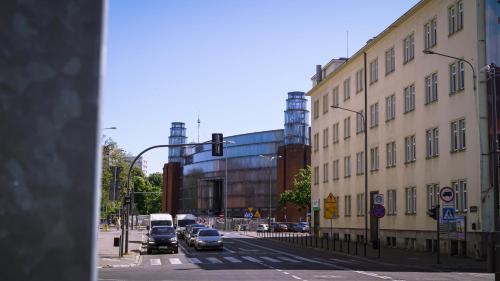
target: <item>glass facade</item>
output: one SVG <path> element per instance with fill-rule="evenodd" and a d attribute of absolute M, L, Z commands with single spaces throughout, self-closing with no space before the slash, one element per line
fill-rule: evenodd
<path fill-rule="evenodd" d="M 288 97 L 286 101 L 286 109 L 284 113 L 285 125 L 284 123 L 285 129 L 284 131 L 285 135 L 285 144 L 304 144 L 309 145 L 309 111 L 307 108 L 307 100 L 304 92 L 289 92 Z"/>
<path fill-rule="evenodd" d="M 184 122 L 172 122 L 170 130 L 169 144 L 185 144 L 187 139 L 186 134 L 186 130 Z M 174 162 L 178 162 L 182 164 L 184 160 L 182 156 L 183 154 L 183 147 L 169 147 L 168 162 L 170 163 Z"/>

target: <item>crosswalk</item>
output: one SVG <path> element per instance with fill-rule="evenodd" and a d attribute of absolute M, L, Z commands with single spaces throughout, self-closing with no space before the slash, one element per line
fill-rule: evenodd
<path fill-rule="evenodd" d="M 149 265 L 153 266 L 170 265 L 195 264 L 219 264 L 228 263 L 232 264 L 245 263 L 251 262 L 252 263 L 272 263 L 276 264 L 285 262 L 286 263 L 292 263 L 296 264 L 306 262 L 315 263 L 318 261 L 314 260 L 301 257 L 295 257 L 295 258 L 283 256 L 272 257 L 266 256 L 243 256 L 239 257 L 231 256 L 222 256 L 214 257 L 184 257 L 160 259 L 161 258 L 149 258 Z"/>

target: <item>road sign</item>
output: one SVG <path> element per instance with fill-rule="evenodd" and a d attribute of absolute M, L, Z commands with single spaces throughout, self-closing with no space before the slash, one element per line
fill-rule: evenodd
<path fill-rule="evenodd" d="M 385 207 L 382 205 L 376 204 L 373 206 L 372 213 L 376 218 L 381 218 L 385 216 Z"/>
<path fill-rule="evenodd" d="M 337 217 L 337 201 L 335 195 L 334 197 L 332 193 L 329 193 L 328 197 L 324 199 L 324 206 L 325 204 L 324 211 L 324 218 L 328 219 L 332 219 Z"/>
<path fill-rule="evenodd" d="M 254 215 L 253 217 L 256 218 L 260 218 L 261 216 L 259 211 L 257 210 Z"/>
<path fill-rule="evenodd" d="M 445 202 L 451 202 L 453 201 L 455 197 L 455 193 L 453 189 L 450 187 L 446 186 L 442 188 L 441 187 L 440 194 L 439 192 L 441 200 Z"/>
<path fill-rule="evenodd" d="M 451 207 L 443 207 L 443 211 L 442 220 L 445 221 L 454 221 L 456 219 L 455 214 L 455 208 Z"/>
<path fill-rule="evenodd" d="M 373 198 L 373 203 L 376 205 L 384 205 L 384 195 L 382 194 L 375 194 Z"/>
<path fill-rule="evenodd" d="M 254 215 L 250 212 L 245 212 L 244 216 L 246 217 L 244 218 L 252 218 L 253 216 Z"/>
<path fill-rule="evenodd" d="M 314 199 L 312 203 L 313 207 L 313 211 L 319 211 L 320 209 L 320 199 Z"/>
<path fill-rule="evenodd" d="M 252 212 L 253 211 L 253 207 L 249 207 L 247 208 L 249 212 Z"/>

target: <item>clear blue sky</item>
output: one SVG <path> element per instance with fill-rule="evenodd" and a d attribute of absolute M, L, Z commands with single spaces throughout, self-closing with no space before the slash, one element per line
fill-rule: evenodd
<path fill-rule="evenodd" d="M 197 140 L 197 116 L 201 118 L 200 141 L 207 141 L 213 131 L 228 135 L 283 128 L 286 94 L 290 91 L 308 91 L 311 87 L 310 77 L 314 74 L 316 64 L 324 65 L 333 58 L 347 56 L 346 31 L 349 31 L 349 56 L 354 53 L 365 44 L 367 40 L 383 31 L 391 23 L 419 1 L 414 0 L 373 1 L 369 0 L 342 1 L 250 0 L 202 1 L 182 0 L 172 1 L 156 0 L 140 1 L 110 0 L 108 8 L 105 67 L 103 88 L 102 127 L 117 126 L 117 130 L 102 132 L 107 136 L 113 138 L 120 147 L 135 155 L 148 146 L 168 143 L 169 129 L 172 121 L 186 122 L 188 141 Z M 144 157 L 148 162 L 148 173 L 161 172 L 168 155 L 167 149 L 149 151 Z"/>

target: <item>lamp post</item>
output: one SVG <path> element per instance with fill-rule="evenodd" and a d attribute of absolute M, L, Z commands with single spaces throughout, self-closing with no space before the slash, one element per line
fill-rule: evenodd
<path fill-rule="evenodd" d="M 282 158 L 283 157 L 279 155 L 273 156 L 266 156 L 261 154 L 261 155 L 258 156 L 261 157 L 269 161 L 269 232 L 271 229 L 271 216 L 272 198 L 272 162 L 273 160 L 278 158 Z"/>
<path fill-rule="evenodd" d="M 368 160 L 367 153 L 367 124 L 366 119 L 363 113 L 346 108 L 338 106 L 330 106 L 335 109 L 339 109 L 355 113 L 361 117 L 362 118 L 364 137 L 364 152 L 365 156 L 364 171 L 365 176 L 364 195 L 365 206 L 364 211 L 365 222 L 365 226 L 364 233 L 365 231 L 364 246 L 364 255 L 366 256 L 367 245 L 368 231 L 368 210 L 367 206 L 368 200 L 368 167 L 367 158 Z"/>
<path fill-rule="evenodd" d="M 228 209 L 227 193 L 228 189 L 227 188 L 228 176 L 228 172 L 227 165 L 228 167 L 227 152 L 227 145 L 228 143 L 232 144 L 236 143 L 233 141 L 223 141 L 226 147 L 225 148 L 225 181 L 224 179 L 225 186 L 224 197 L 225 195 L 224 204 L 225 213 L 224 215 L 225 231 L 228 231 L 228 216 L 227 207 Z"/>

